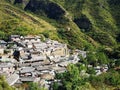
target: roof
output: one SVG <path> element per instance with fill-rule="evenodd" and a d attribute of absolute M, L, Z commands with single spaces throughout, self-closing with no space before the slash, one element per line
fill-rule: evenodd
<path fill-rule="evenodd" d="M 6 44 L 8 43 L 3 40 L 0 40 L 0 44 Z"/>
<path fill-rule="evenodd" d="M 52 67 L 53 71 L 54 69 L 56 73 L 62 73 L 66 71 L 67 69 L 64 67 L 59 67 L 55 66 L 57 67 Z"/>
<path fill-rule="evenodd" d="M 21 80 L 19 78 L 16 82 L 16 84 L 22 84 Z"/>
<path fill-rule="evenodd" d="M 19 75 L 15 74 L 13 74 L 7 78 L 6 81 L 7 81 L 9 85 L 14 85 L 17 81 L 19 79 Z"/>
<path fill-rule="evenodd" d="M 26 60 L 28 60 L 28 55 L 21 55 L 21 59 Z"/>
<path fill-rule="evenodd" d="M 32 63 L 22 63 L 24 64 L 20 63 L 19 62 L 19 67 L 31 66 L 29 65 Z"/>
<path fill-rule="evenodd" d="M 36 43 L 38 44 L 34 43 L 34 46 L 37 48 L 42 48 L 43 49 L 47 47 L 47 44 L 42 42 L 43 43 Z"/>
<path fill-rule="evenodd" d="M 45 60 L 40 64 L 45 65 L 49 65 L 50 63 L 50 61 L 49 60 Z"/>
<path fill-rule="evenodd" d="M 42 80 L 43 79 L 45 79 L 49 80 L 54 79 L 54 76 L 50 74 L 45 74 L 41 75 Z"/>
<path fill-rule="evenodd" d="M 35 77 L 20 77 L 20 80 L 24 82 L 28 81 L 31 82 L 35 81 Z"/>
<path fill-rule="evenodd" d="M 44 56 L 32 55 L 32 60 L 31 61 L 44 60 L 46 59 L 46 56 Z"/>
<path fill-rule="evenodd" d="M 53 56 L 49 56 L 48 57 L 50 60 L 54 60 L 56 58 Z"/>
<path fill-rule="evenodd" d="M 30 64 L 32 65 L 30 66 L 38 66 L 42 64 L 39 62 L 35 62 Z"/>
<path fill-rule="evenodd" d="M 51 70 L 51 68 L 46 66 L 42 67 L 43 66 L 41 66 L 37 67 L 37 70 L 40 71 L 47 70 Z"/>
<path fill-rule="evenodd" d="M 23 67 L 22 69 L 21 67 L 20 73 L 23 73 L 32 72 L 36 69 L 32 67 Z"/>
<path fill-rule="evenodd" d="M 30 53 L 33 54 L 39 54 L 40 52 L 41 51 L 34 50 L 30 50 Z"/>
<path fill-rule="evenodd" d="M 9 37 L 14 38 L 19 38 L 21 36 L 19 35 L 12 35 Z"/>
<path fill-rule="evenodd" d="M 14 65 L 10 63 L 0 63 L 0 68 L 7 68 L 15 66 Z"/>
<path fill-rule="evenodd" d="M 71 63 L 69 61 L 65 61 L 65 62 L 58 63 L 58 65 L 64 67 L 65 65 L 65 67 L 69 64 Z"/>

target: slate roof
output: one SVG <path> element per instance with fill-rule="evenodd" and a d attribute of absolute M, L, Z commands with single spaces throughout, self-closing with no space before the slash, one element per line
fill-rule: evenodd
<path fill-rule="evenodd" d="M 0 63 L 0 68 L 7 68 L 15 66 L 14 65 L 10 63 Z"/>
<path fill-rule="evenodd" d="M 6 79 L 7 82 L 10 86 L 15 84 L 19 78 L 19 75 L 17 74 L 13 74 Z"/>
<path fill-rule="evenodd" d="M 21 67 L 20 73 L 25 73 L 32 72 L 36 69 L 32 67 L 23 67 L 22 69 Z"/>
<path fill-rule="evenodd" d="M 44 66 L 41 66 L 37 67 L 37 70 L 40 71 L 47 70 L 51 70 L 51 68 L 46 66 L 42 67 Z"/>
<path fill-rule="evenodd" d="M 20 80 L 23 82 L 28 82 L 26 81 L 31 82 L 35 81 L 35 77 L 20 77 Z"/>

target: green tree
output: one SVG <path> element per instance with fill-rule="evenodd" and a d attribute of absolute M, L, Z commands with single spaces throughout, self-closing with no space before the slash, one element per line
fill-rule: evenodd
<path fill-rule="evenodd" d="M 98 65 L 97 64 L 97 60 L 98 62 L 96 55 L 96 53 L 90 52 L 87 54 L 87 59 L 88 63 L 94 66 Z"/>
<path fill-rule="evenodd" d="M 76 65 L 80 73 L 82 70 L 86 71 L 87 69 L 85 65 L 80 63 L 77 63 Z"/>
<path fill-rule="evenodd" d="M 28 83 L 28 90 L 47 90 L 44 88 L 39 86 L 38 83 L 35 83 L 32 82 Z"/>
<path fill-rule="evenodd" d="M 86 78 L 85 77 L 80 75 L 81 71 L 84 70 L 85 70 L 83 66 L 79 64 L 80 65 L 76 65 L 70 64 L 69 66 L 68 64 L 67 71 L 68 72 L 63 73 L 63 75 L 61 79 L 62 81 L 63 86 L 65 89 L 66 90 L 80 90 L 80 87 L 86 85 Z"/>
<path fill-rule="evenodd" d="M 93 67 L 89 67 L 87 70 L 87 73 L 91 75 L 95 75 L 96 73 L 94 68 Z"/>
<path fill-rule="evenodd" d="M 115 65 L 116 67 L 120 67 L 120 60 L 119 58 L 116 62 L 115 60 Z"/>
<path fill-rule="evenodd" d="M 101 64 L 99 65 L 107 64 L 108 62 L 108 60 L 106 56 L 103 52 L 99 52 L 97 53 L 96 54 L 97 58 L 99 63 Z"/>
<path fill-rule="evenodd" d="M 59 90 L 59 86 L 58 83 L 54 82 L 56 83 L 53 83 L 52 88 L 53 86 L 53 90 Z"/>
<path fill-rule="evenodd" d="M 107 73 L 106 73 L 105 77 L 105 81 L 104 82 L 109 85 L 116 86 L 120 86 L 120 74 L 116 71 L 111 71 Z"/>

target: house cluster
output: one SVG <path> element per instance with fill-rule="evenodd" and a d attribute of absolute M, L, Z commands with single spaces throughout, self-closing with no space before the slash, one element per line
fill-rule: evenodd
<path fill-rule="evenodd" d="M 9 85 L 16 85 L 16 86 L 20 85 L 25 82 L 36 82 L 41 86 L 45 87 L 49 89 L 54 81 L 56 81 L 55 78 L 55 74 L 58 73 L 62 73 L 66 71 L 66 69 L 67 65 L 71 63 L 74 64 L 78 63 L 79 59 L 78 54 L 74 54 L 70 55 L 69 53 L 69 49 L 68 49 L 66 44 L 59 43 L 58 41 L 50 40 L 52 39 L 47 39 L 43 41 L 41 41 L 41 37 L 37 36 L 25 36 L 15 35 L 11 35 L 9 43 L 2 40 L 0 42 L 0 56 L 1 54 L 0 61 L 0 75 L 2 75 L 6 76 L 7 79 L 6 79 Z M 80 53 L 83 57 L 86 57 L 86 53 L 81 51 L 77 51 L 76 53 Z"/>
<path fill-rule="evenodd" d="M 56 74 L 65 72 L 67 70 L 66 67 L 70 64 L 75 64 L 79 62 L 81 60 L 79 59 L 82 55 L 83 58 L 86 58 L 86 51 L 76 50 L 71 54 L 70 55 L 70 50 L 68 49 L 66 44 L 58 43 L 60 42 L 49 39 L 46 38 L 43 42 L 40 36 L 25 36 L 15 35 L 11 35 L 10 40 L 7 42 L 3 41 L 5 40 L 0 40 L 0 75 L 4 75 L 6 78 L 6 80 L 10 86 L 11 85 L 18 86 L 25 82 L 37 82 L 39 85 L 48 89 L 50 89 L 53 82 L 58 82 L 61 80 L 56 80 L 55 77 Z M 95 67 L 94 68 L 96 72 L 96 75 L 98 75 L 102 73 L 102 72 L 106 72 L 108 69 L 108 68 L 105 64 L 104 67 L 99 66 Z M 88 64 L 88 68 L 94 66 L 89 65 Z M 86 74 L 84 71 L 82 74 Z"/>

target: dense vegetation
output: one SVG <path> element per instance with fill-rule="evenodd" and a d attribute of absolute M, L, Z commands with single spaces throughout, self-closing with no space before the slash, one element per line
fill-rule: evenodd
<path fill-rule="evenodd" d="M 27 83 L 23 83 L 18 89 L 19 90 L 47 90 L 44 88 L 39 86 L 38 83 L 32 82 L 25 82 Z"/>
<path fill-rule="evenodd" d="M 76 48 L 81 48 L 86 47 L 86 45 L 90 44 L 98 48 L 99 44 L 111 47 L 112 46 L 114 47 L 117 43 L 119 40 L 119 35 L 120 37 L 119 30 L 119 9 L 120 11 L 118 0 L 104 0 L 106 1 L 100 0 L 95 0 L 97 1 L 91 0 L 92 1 L 86 0 L 8 0 L 6 1 L 12 2 L 15 6 L 19 7 L 24 10 L 28 12 L 30 12 L 36 16 L 43 19 L 54 26 L 54 27 L 58 29 L 51 31 L 52 27 L 50 30 L 46 30 L 50 28 L 45 28 L 46 26 L 41 25 L 41 27 L 39 29 L 37 29 L 35 34 L 42 33 L 49 37 L 50 38 L 54 39 L 68 43 L 68 45 Z M 26 27 L 22 25 L 22 32 L 25 31 L 24 34 L 28 33 L 31 34 L 34 30 L 35 29 Z M 45 30 L 43 32 L 41 32 L 41 28 Z M 4 35 L 4 32 L 0 32 L 3 33 Z M 30 17 L 33 18 L 33 17 L 34 16 Z M 72 37 L 69 36 L 73 35 L 72 36 Z M 64 32 L 63 30 L 64 28 Z"/>
<path fill-rule="evenodd" d="M 96 77 L 95 73 L 96 73 L 94 69 L 90 68 L 86 68 L 83 64 L 79 63 L 76 65 L 72 65 L 72 64 L 67 67 L 67 69 L 68 71 L 64 73 L 60 74 L 57 74 L 56 77 L 57 79 L 61 79 L 61 81 L 62 85 L 58 83 L 54 83 L 53 86 L 53 90 L 61 90 L 62 87 L 62 90 L 119 90 L 120 88 L 120 72 L 116 71 L 112 69 L 110 70 L 106 73 L 102 73 L 101 75 L 97 75 Z"/>
<path fill-rule="evenodd" d="M 6 82 L 4 77 L 2 76 L 0 76 L 0 90 L 15 90 L 13 87 L 9 86 L 7 82 Z"/>
<path fill-rule="evenodd" d="M 120 88 L 120 60 L 118 59 L 115 60 L 110 57 L 108 58 L 106 54 L 103 50 L 104 50 L 103 48 L 99 48 L 99 51 L 98 49 L 93 52 L 87 52 L 87 56 L 88 57 L 84 58 L 80 55 L 79 54 L 80 60 L 80 62 L 75 65 L 71 64 L 67 67 L 67 71 L 65 73 L 59 74 L 56 75 L 56 78 L 61 80 L 62 85 L 58 83 L 54 83 L 53 86 L 53 90 L 60 90 L 62 87 L 62 90 L 119 90 Z M 96 75 L 96 69 L 93 67 L 99 66 L 105 67 L 103 66 L 106 65 L 107 65 L 109 69 L 107 72 L 104 72 L 99 75 Z M 92 67 L 88 67 L 90 64 Z M 102 71 L 102 68 L 101 69 Z"/>

